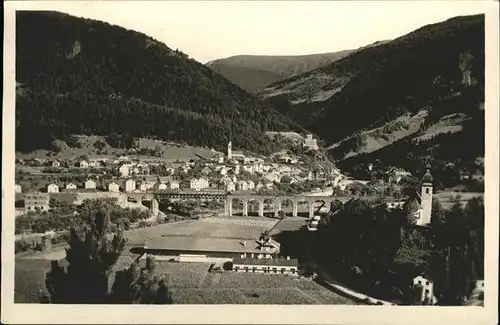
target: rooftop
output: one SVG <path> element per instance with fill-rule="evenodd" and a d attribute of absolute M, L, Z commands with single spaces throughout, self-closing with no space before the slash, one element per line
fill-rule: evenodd
<path fill-rule="evenodd" d="M 202 238 L 186 236 L 166 236 L 149 240 L 145 244 L 144 248 L 154 250 L 192 251 L 223 252 L 255 253 L 260 253 L 258 242 L 253 239 L 246 240 L 246 246 L 243 245 L 244 240 L 237 239 L 215 238 Z"/>

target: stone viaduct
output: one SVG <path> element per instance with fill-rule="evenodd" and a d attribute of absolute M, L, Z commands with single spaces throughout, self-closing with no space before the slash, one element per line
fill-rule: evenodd
<path fill-rule="evenodd" d="M 350 199 L 350 197 L 343 197 L 304 195 L 276 196 L 268 195 L 238 194 L 229 194 L 223 191 L 154 191 L 150 192 L 137 192 L 123 193 L 125 200 L 132 200 L 143 203 L 149 207 L 154 216 L 159 212 L 159 203 L 166 200 L 179 199 L 214 200 L 224 201 L 226 214 L 230 216 L 233 215 L 233 202 L 240 200 L 243 204 L 243 216 L 248 216 L 248 209 L 249 203 L 254 201 L 258 203 L 258 216 L 264 216 L 264 209 L 265 203 L 272 203 L 275 216 L 277 216 L 284 202 L 291 202 L 292 206 L 292 216 L 297 218 L 298 212 L 298 207 L 300 203 L 307 203 L 309 208 L 309 217 L 312 217 L 314 213 L 314 203 L 321 202 L 323 207 L 325 205 L 329 208 L 331 203 L 336 200 L 344 202 Z"/>

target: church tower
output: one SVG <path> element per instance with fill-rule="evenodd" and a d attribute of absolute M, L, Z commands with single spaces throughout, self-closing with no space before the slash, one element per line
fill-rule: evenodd
<path fill-rule="evenodd" d="M 230 128 L 229 137 L 229 141 L 227 147 L 227 160 L 231 160 L 232 158 L 232 141 L 231 143 L 232 137 L 232 131 Z"/>
<path fill-rule="evenodd" d="M 430 223 L 432 210 L 433 183 L 433 178 L 430 172 L 431 167 L 428 163 L 426 167 L 426 172 L 422 178 L 421 193 L 420 198 L 421 196 L 421 214 L 419 220 L 417 221 L 417 225 L 427 225 Z"/>

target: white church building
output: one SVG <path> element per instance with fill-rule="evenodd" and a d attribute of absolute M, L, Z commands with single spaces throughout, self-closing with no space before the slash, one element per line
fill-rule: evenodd
<path fill-rule="evenodd" d="M 433 177 L 430 171 L 430 165 L 426 165 L 426 172 L 423 177 L 421 183 L 421 189 L 416 194 L 413 198 L 406 202 L 407 205 L 409 205 L 409 209 L 412 210 L 416 221 L 416 225 L 420 226 L 424 226 L 428 225 L 431 221 L 432 207 L 433 185 Z"/>

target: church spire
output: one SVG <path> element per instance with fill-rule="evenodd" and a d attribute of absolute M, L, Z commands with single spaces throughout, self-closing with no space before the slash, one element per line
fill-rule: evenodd
<path fill-rule="evenodd" d="M 431 170 L 431 166 L 430 163 L 427 163 L 426 166 L 426 172 L 423 177 L 422 180 L 423 183 L 432 183 L 433 181 L 433 177 L 430 170 Z"/>

